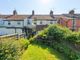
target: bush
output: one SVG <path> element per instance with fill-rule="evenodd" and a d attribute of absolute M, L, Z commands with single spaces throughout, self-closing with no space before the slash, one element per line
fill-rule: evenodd
<path fill-rule="evenodd" d="M 73 32 L 73 33 L 68 36 L 67 36 L 66 40 L 70 42 L 71 43 L 75 44 L 80 42 L 80 33 L 76 32 Z"/>
<path fill-rule="evenodd" d="M 53 36 L 53 40 L 56 40 L 60 42 L 61 41 L 65 39 L 71 32 L 70 30 L 64 27 L 62 27 L 58 25 L 52 25 L 48 27 L 48 33 L 47 31 L 48 35 L 49 36 Z"/>
<path fill-rule="evenodd" d="M 53 44 L 53 48 L 59 52 L 66 56 L 71 60 L 75 60 L 80 59 L 79 55 L 80 56 L 79 54 L 78 56 L 78 53 L 73 50 L 69 47 L 64 44 L 60 43 L 56 44 Z"/>
<path fill-rule="evenodd" d="M 14 40 L 0 40 L 0 60 L 18 60 L 19 56 L 23 53 L 24 49 L 26 49 L 28 46 L 29 42 L 23 39 L 21 39 L 16 41 Z"/>
<path fill-rule="evenodd" d="M 80 40 L 80 33 L 73 32 L 68 29 L 69 28 L 62 27 L 58 25 L 50 25 L 49 27 L 44 30 L 43 30 L 40 32 L 34 37 L 29 41 L 34 42 L 35 42 L 44 44 L 50 46 L 56 50 L 69 58 L 69 60 L 75 60 L 80 59 L 79 55 L 80 56 L 80 54 L 79 54 L 76 52 L 74 52 L 76 51 L 72 49 L 72 48 L 65 44 L 63 44 L 67 42 L 65 41 L 67 41 L 74 44 L 77 43 L 75 42 Z"/>
<path fill-rule="evenodd" d="M 43 40 L 44 38 L 45 42 L 47 40 L 55 41 L 55 39 L 58 43 L 59 42 L 66 39 L 66 37 L 70 35 L 72 32 L 68 29 L 64 27 L 62 27 L 58 25 L 50 25 L 49 27 L 41 31 L 37 34 L 35 38 L 33 36 L 34 40 L 40 40 L 38 39 Z"/>
<path fill-rule="evenodd" d="M 76 40 L 78 40 L 78 37 L 76 33 L 72 33 L 71 35 L 66 38 L 66 40 L 72 43 L 75 43 Z"/>

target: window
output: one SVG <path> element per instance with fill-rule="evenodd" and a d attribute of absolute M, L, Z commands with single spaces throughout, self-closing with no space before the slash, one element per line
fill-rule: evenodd
<path fill-rule="evenodd" d="M 0 25 L 4 25 L 4 21 L 2 20 L 0 20 Z"/>
<path fill-rule="evenodd" d="M 30 20 L 26 20 L 28 21 L 27 24 L 30 24 Z"/>
<path fill-rule="evenodd" d="M 51 19 L 50 24 L 53 24 L 53 21 Z"/>
<path fill-rule="evenodd" d="M 42 24 L 42 21 L 40 21 L 40 24 Z"/>
<path fill-rule="evenodd" d="M 20 25 L 20 21 L 18 21 L 17 24 Z"/>
<path fill-rule="evenodd" d="M 35 26 L 37 23 L 35 20 L 34 22 Z"/>
<path fill-rule="evenodd" d="M 50 23 L 51 24 L 53 24 L 52 20 Z"/>
<path fill-rule="evenodd" d="M 11 25 L 11 23 L 12 22 L 8 21 L 8 25 Z"/>

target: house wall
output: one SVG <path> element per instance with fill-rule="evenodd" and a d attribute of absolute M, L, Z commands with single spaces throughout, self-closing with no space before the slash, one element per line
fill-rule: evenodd
<path fill-rule="evenodd" d="M 70 29 L 74 28 L 73 27 L 73 19 L 64 19 L 66 20 L 62 19 L 59 21 L 59 25 L 60 24 L 63 26 L 65 26 L 69 28 Z M 80 30 L 80 20 L 79 19 L 75 19 L 75 30 L 78 31 Z M 67 24 L 66 22 L 67 20 Z"/>
<path fill-rule="evenodd" d="M 37 23 L 35 24 L 36 26 L 36 31 L 39 31 L 47 27 L 48 27 L 49 24 L 57 24 L 57 20 L 37 20 L 32 22 L 34 23 L 32 24 Z M 42 22 L 42 23 L 41 24 L 41 22 Z"/>
<path fill-rule="evenodd" d="M 76 19 L 75 22 L 74 26 L 75 24 L 75 30 L 78 31 L 80 27 L 80 20 Z M 73 20 L 69 20 L 68 24 L 67 25 L 69 29 L 72 29 L 73 27 Z"/>
<path fill-rule="evenodd" d="M 33 21 L 33 24 L 36 23 L 36 25 L 44 25 L 55 24 L 57 23 L 57 20 L 52 20 L 54 21 L 50 20 L 36 20 L 38 21 Z M 42 23 L 41 24 L 41 22 L 42 22 Z"/>
<path fill-rule="evenodd" d="M 31 28 L 35 28 L 39 30 L 43 29 L 46 27 L 47 27 L 48 24 L 56 24 L 57 22 L 57 20 L 36 20 L 36 21 L 32 19 L 27 19 L 27 18 L 23 20 L 5 20 L 1 21 L 0 26 L 0 32 L 6 34 L 14 34 L 15 32 L 19 34 L 22 33 L 22 27 L 26 26 Z M 36 24 L 33 23 L 36 22 Z M 4 22 L 3 24 L 1 23 Z M 42 21 L 42 25 L 41 23 Z M 31 24 L 28 24 L 29 23 Z M 40 28 L 41 29 L 39 29 L 39 28 Z"/>
<path fill-rule="evenodd" d="M 73 25 L 72 20 L 69 20 L 67 24 L 67 26 L 69 29 L 73 29 L 72 28 Z"/>
<path fill-rule="evenodd" d="M 10 20 L 11 21 L 7 20 L 0 20 L 0 35 L 3 34 L 1 35 L 8 34 L 14 34 L 15 32 L 19 34 L 20 34 L 22 33 L 22 29 L 21 29 L 23 26 L 23 21 L 18 21 L 20 20 L 16 21 L 18 20 L 14 21 Z M 9 23 L 10 23 L 10 24 L 9 25 Z M 15 30 L 15 28 L 16 28 L 16 29 Z"/>
<path fill-rule="evenodd" d="M 4 22 L 4 26 L 9 27 L 23 27 L 23 21 L 10 21 L 12 20 L 8 21 L 10 20 L 5 20 Z M 9 23 L 10 23 L 10 24 L 9 25 Z"/>
<path fill-rule="evenodd" d="M 23 33 L 22 32 L 22 29 L 16 29 L 16 30 L 13 28 L 7 28 L 3 27 L 5 28 L 0 28 L 0 35 L 9 34 L 15 34 L 15 32 L 19 34 Z"/>
<path fill-rule="evenodd" d="M 80 31 L 80 20 L 78 18 L 76 21 L 77 30 Z"/>
<path fill-rule="evenodd" d="M 32 25 L 32 20 L 34 19 L 26 19 L 28 18 L 24 19 L 24 26 Z"/>

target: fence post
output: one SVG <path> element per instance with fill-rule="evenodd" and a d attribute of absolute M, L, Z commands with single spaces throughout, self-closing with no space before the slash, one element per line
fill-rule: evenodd
<path fill-rule="evenodd" d="M 26 38 L 26 36 L 23 32 L 23 34 L 16 34 L 10 35 L 0 36 L 0 40 L 8 39 L 11 40 L 12 39 L 19 40 L 19 38 Z"/>

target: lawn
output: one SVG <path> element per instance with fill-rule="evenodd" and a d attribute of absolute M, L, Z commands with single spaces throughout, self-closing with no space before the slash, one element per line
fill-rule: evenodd
<path fill-rule="evenodd" d="M 44 47 L 37 45 L 29 45 L 28 49 L 25 51 L 19 60 L 67 60 L 65 59 L 55 51 L 53 49 L 45 47 L 44 45 Z"/>

